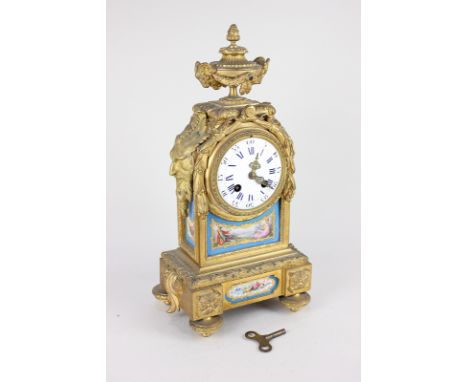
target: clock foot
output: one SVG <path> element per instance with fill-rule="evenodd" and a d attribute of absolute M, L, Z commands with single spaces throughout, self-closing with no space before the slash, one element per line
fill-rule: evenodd
<path fill-rule="evenodd" d="M 223 323 L 223 319 L 222 315 L 210 317 L 195 321 L 191 320 L 189 322 L 192 329 L 203 337 L 207 337 L 211 335 L 220 329 Z"/>
<path fill-rule="evenodd" d="M 306 292 L 302 292 L 304 293 L 300 293 L 290 296 L 284 296 L 279 298 L 280 302 L 288 308 L 293 312 L 297 312 L 300 309 L 305 306 L 309 303 L 311 298 L 309 294 Z"/>
<path fill-rule="evenodd" d="M 163 288 L 160 283 L 152 289 L 152 292 L 155 298 L 161 301 L 167 305 L 171 304 L 170 303 L 169 299 L 168 294 Z"/>

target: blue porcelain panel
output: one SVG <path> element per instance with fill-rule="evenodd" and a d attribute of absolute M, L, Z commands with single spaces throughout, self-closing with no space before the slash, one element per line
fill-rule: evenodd
<path fill-rule="evenodd" d="M 276 242 L 280 241 L 280 203 L 279 201 L 261 215 L 253 219 L 240 222 L 231 221 L 223 219 L 211 213 L 208 214 L 207 230 L 208 252 L 208 257 L 214 256 L 228 252 Z"/>
<path fill-rule="evenodd" d="M 188 215 L 185 220 L 185 239 L 187 243 L 194 247 L 195 226 L 194 217 L 194 210 L 193 201 L 191 201 L 189 205 L 189 211 Z"/>
<path fill-rule="evenodd" d="M 228 289 L 225 295 L 226 300 L 233 304 L 252 299 L 254 299 L 272 294 L 276 290 L 278 286 L 279 282 L 278 278 L 273 275 L 268 276 L 246 282 L 235 285 Z"/>

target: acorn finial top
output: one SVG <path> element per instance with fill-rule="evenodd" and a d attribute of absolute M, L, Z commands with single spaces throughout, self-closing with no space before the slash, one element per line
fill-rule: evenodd
<path fill-rule="evenodd" d="M 235 44 L 235 42 L 239 41 L 240 39 L 239 31 L 237 26 L 235 25 L 237 24 L 232 24 L 229 28 L 227 34 L 227 40 Z"/>

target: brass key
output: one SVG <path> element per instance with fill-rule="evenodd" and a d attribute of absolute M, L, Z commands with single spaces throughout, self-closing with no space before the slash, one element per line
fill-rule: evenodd
<path fill-rule="evenodd" d="M 282 335 L 286 334 L 286 330 L 285 329 L 281 329 L 279 330 L 274 332 L 266 335 L 261 335 L 254 331 L 249 331 L 245 333 L 245 337 L 249 339 L 252 339 L 258 341 L 259 345 L 259 350 L 263 352 L 268 352 L 272 350 L 272 346 L 271 346 L 269 341 L 272 339 Z"/>

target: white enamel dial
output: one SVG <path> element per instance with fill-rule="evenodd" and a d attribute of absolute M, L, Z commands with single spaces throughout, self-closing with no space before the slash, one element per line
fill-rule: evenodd
<path fill-rule="evenodd" d="M 246 210 L 256 208 L 266 202 L 274 193 L 280 182 L 282 171 L 282 163 L 280 155 L 276 147 L 266 139 L 255 137 L 250 137 L 239 141 L 228 149 L 222 158 L 217 171 L 217 185 L 219 193 L 226 203 L 237 209 Z"/>

